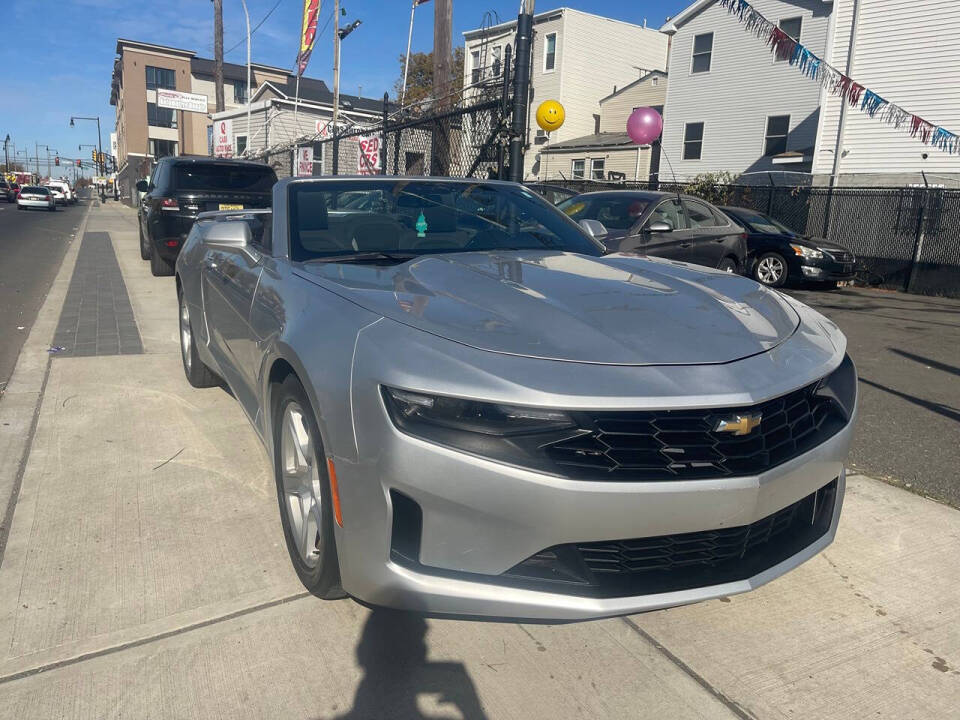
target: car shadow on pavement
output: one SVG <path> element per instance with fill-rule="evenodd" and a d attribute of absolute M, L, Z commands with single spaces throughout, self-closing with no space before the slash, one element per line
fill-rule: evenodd
<path fill-rule="evenodd" d="M 886 348 L 891 352 L 918 363 L 953 375 L 960 375 L 960 368 L 918 355 L 892 347 Z"/>
<path fill-rule="evenodd" d="M 905 400 L 956 422 L 960 422 L 960 410 L 951 407 L 943 404 L 918 398 L 912 395 L 895 390 L 879 383 L 874 382 L 863 377 L 859 377 L 859 381 L 880 390 L 901 398 Z"/>
<path fill-rule="evenodd" d="M 334 720 L 418 720 L 426 717 L 417 706 L 417 695 L 433 695 L 437 702 L 455 706 L 464 720 L 482 720 L 486 718 L 474 685 L 464 665 L 459 662 L 435 662 L 427 660 L 426 619 L 417 613 L 375 608 L 368 617 L 356 651 L 358 664 L 364 669 L 364 675 L 356 690 L 353 706 L 347 713 L 336 716 Z"/>

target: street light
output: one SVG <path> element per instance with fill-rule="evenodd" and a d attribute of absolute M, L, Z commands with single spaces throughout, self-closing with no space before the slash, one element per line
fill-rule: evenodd
<path fill-rule="evenodd" d="M 99 160 L 102 155 L 102 142 L 99 117 L 70 116 L 70 127 L 75 127 L 75 119 L 92 121 L 96 121 L 98 132 L 98 173 L 103 174 L 103 172 L 100 168 L 100 164 Z"/>
<path fill-rule="evenodd" d="M 11 135 L 7 134 L 4 140 L 4 146 L 5 164 L 4 171 L 9 173 L 10 167 L 8 146 L 10 142 L 10 136 Z"/>
<path fill-rule="evenodd" d="M 340 79 L 340 49 L 341 41 L 351 33 L 361 24 L 362 20 L 356 20 L 343 28 L 339 28 L 339 16 L 341 12 L 339 0 L 335 0 L 334 13 L 334 90 L 332 122 L 335 145 L 335 157 L 338 157 L 337 128 L 339 111 Z M 334 175 L 338 171 L 334 168 Z M 347 14 L 344 8 L 343 14 Z"/>

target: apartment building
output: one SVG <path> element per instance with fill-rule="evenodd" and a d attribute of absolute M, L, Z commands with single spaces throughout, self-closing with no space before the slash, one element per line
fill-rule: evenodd
<path fill-rule="evenodd" d="M 552 147 L 596 133 L 597 117 L 600 113 L 600 100 L 611 93 L 611 88 L 625 86 L 654 70 L 666 70 L 668 36 L 652 28 L 608 18 L 564 7 L 535 15 L 532 53 L 531 84 L 532 90 L 528 121 L 527 149 L 525 156 L 524 179 L 540 178 L 546 163 L 541 151 L 549 139 L 537 128 L 534 118 L 536 107 L 546 99 L 557 100 L 565 107 L 566 120 L 562 127 L 550 134 L 549 143 Z M 516 21 L 465 31 L 464 85 L 469 86 L 500 80 L 507 46 L 513 46 L 516 32 Z"/>

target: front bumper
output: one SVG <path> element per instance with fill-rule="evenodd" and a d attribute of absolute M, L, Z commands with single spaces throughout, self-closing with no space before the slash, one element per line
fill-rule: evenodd
<path fill-rule="evenodd" d="M 825 258 L 821 260 L 804 259 L 800 268 L 804 279 L 823 282 L 839 282 L 852 280 L 855 276 L 856 262 L 841 263 L 830 259 Z"/>

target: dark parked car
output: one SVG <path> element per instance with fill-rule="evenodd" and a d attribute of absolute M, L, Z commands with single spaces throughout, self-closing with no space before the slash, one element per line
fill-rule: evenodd
<path fill-rule="evenodd" d="M 21 188 L 20 183 L 14 182 L 0 181 L 0 194 L 3 194 L 7 202 L 16 202 Z"/>
<path fill-rule="evenodd" d="M 838 244 L 821 239 L 800 235 L 776 220 L 760 212 L 737 207 L 720 208 L 747 230 L 748 260 L 748 273 L 762 284 L 774 287 L 781 287 L 789 281 L 811 281 L 835 285 L 852 283 L 856 267 L 856 259 L 853 253 Z"/>
<path fill-rule="evenodd" d="M 668 258 L 732 272 L 742 272 L 746 267 L 747 251 L 744 230 L 716 208 L 701 199 L 669 193 L 649 191 L 605 191 L 581 194 L 561 202 L 557 207 L 573 219 L 587 226 L 589 231 L 612 252 L 624 252 Z"/>
<path fill-rule="evenodd" d="M 553 204 L 556 205 L 565 200 L 578 194 L 577 192 L 565 187 L 556 185 L 541 183 L 530 183 L 526 185 Z"/>
<path fill-rule="evenodd" d="M 277 179 L 274 169 L 259 163 L 215 158 L 178 156 L 162 158 L 156 165 L 149 181 L 143 180 L 137 183 L 138 191 L 146 193 L 138 209 L 141 257 L 149 261 L 154 276 L 172 275 L 176 258 L 198 214 L 202 212 L 213 211 L 267 208 L 271 207 L 271 190 Z"/>

